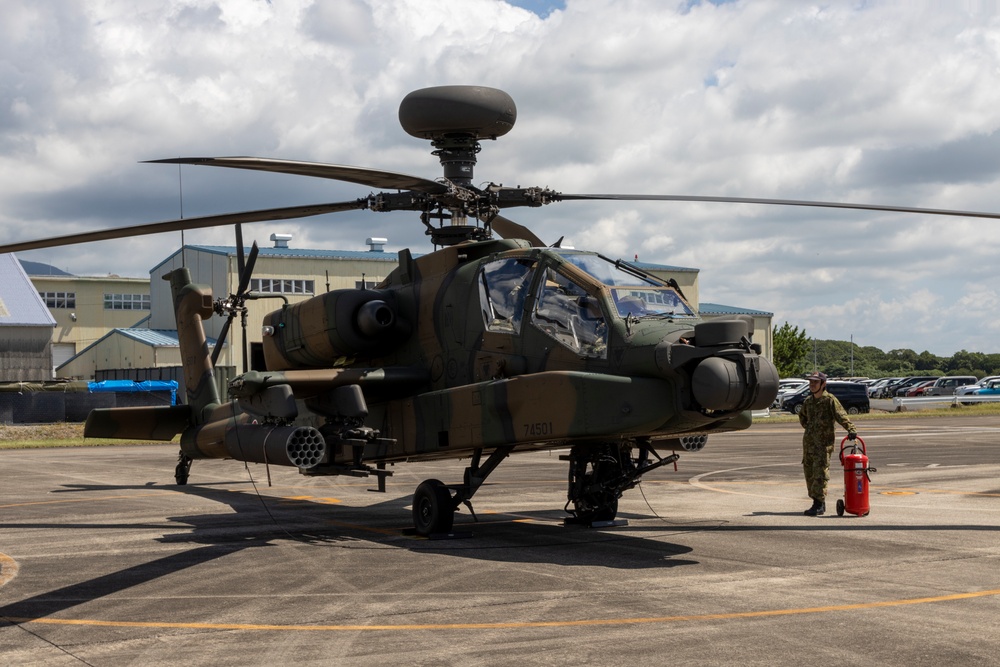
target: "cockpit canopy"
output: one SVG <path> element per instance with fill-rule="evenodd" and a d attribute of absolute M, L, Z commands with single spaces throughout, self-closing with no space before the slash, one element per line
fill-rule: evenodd
<path fill-rule="evenodd" d="M 606 358 L 608 339 L 607 317 L 630 319 L 649 317 L 673 318 L 692 318 L 696 316 L 676 288 L 625 263 L 613 261 L 597 254 L 563 249 L 547 249 L 577 270 L 565 268 L 565 264 L 553 264 L 535 256 L 502 257 L 483 264 L 477 278 L 483 319 L 487 330 L 518 335 L 526 318 L 535 327 L 562 345 L 585 357 Z M 528 294 L 534 295 L 529 310 L 525 312 Z"/>

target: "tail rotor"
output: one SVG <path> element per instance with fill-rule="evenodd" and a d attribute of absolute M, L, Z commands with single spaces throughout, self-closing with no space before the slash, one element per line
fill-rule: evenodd
<path fill-rule="evenodd" d="M 225 341 L 233 320 L 238 313 L 241 317 L 242 333 L 242 372 L 246 373 L 249 369 L 246 331 L 248 290 L 253 270 L 259 251 L 256 240 L 252 245 L 249 255 L 245 259 L 241 226 L 237 223 L 236 228 L 237 254 L 237 265 L 239 276 L 239 283 L 236 292 L 224 298 L 219 298 L 214 302 L 213 307 L 216 313 L 227 317 L 222 327 L 211 356 L 212 367 L 216 366 L 218 358 L 224 346 Z"/>

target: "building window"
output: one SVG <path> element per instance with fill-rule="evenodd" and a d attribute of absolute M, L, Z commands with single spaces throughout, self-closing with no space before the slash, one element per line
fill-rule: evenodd
<path fill-rule="evenodd" d="M 355 281 L 355 289 L 374 289 L 377 284 L 377 281 L 367 279 L 363 281 Z"/>
<path fill-rule="evenodd" d="M 39 292 L 40 297 L 42 298 L 48 308 L 59 309 L 76 309 L 75 297 L 76 298 L 75 292 Z"/>
<path fill-rule="evenodd" d="M 314 280 L 296 279 L 283 279 L 255 278 L 251 279 L 250 288 L 252 292 L 267 293 L 294 294 L 314 294 Z"/>
<path fill-rule="evenodd" d="M 104 293 L 104 308 L 107 310 L 150 310 L 150 296 L 147 294 L 112 294 Z"/>

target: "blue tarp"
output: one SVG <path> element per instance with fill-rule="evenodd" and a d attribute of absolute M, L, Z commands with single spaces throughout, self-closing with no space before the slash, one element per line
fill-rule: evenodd
<path fill-rule="evenodd" d="M 131 393 L 161 391 L 169 391 L 171 395 L 171 405 L 176 405 L 176 393 L 179 385 L 176 381 L 148 380 L 140 382 L 129 380 L 108 380 L 88 383 L 88 391 L 92 393 L 99 392 L 114 392 Z"/>

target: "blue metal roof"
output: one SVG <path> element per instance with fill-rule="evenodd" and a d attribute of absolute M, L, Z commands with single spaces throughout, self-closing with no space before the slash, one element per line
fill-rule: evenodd
<path fill-rule="evenodd" d="M 395 262 L 399 259 L 397 253 L 392 253 L 372 251 L 356 251 L 291 248 L 258 247 L 260 257 L 279 257 L 302 258 L 364 260 Z M 187 247 L 205 252 L 230 256 L 236 256 L 237 250 L 235 246 L 212 246 L 198 245 Z M 248 246 L 245 250 L 245 254 L 249 255 L 250 249 Z"/>
<path fill-rule="evenodd" d="M 55 327 L 57 323 L 51 314 L 24 270 L 13 254 L 0 255 L 0 326 L 10 326 Z"/>
<path fill-rule="evenodd" d="M 393 252 L 329 250 L 314 249 L 292 248 L 258 247 L 258 253 L 260 257 L 306 258 L 313 259 L 382 261 L 394 263 L 398 261 L 398 254 Z M 169 256 L 151 269 L 149 273 L 154 273 L 164 264 L 187 248 L 198 252 L 233 257 L 237 256 L 237 250 L 234 246 L 192 245 L 186 245 Z M 249 255 L 250 247 L 245 247 L 245 255 Z"/>
<path fill-rule="evenodd" d="M 49 264 L 25 260 L 18 258 L 20 263 L 28 275 L 41 276 L 57 276 L 70 277 L 74 275 Z"/>
<path fill-rule="evenodd" d="M 153 347 L 174 347 L 178 346 L 178 335 L 176 330 L 162 330 L 139 328 L 120 328 L 113 330 L 124 336 Z"/>
<path fill-rule="evenodd" d="M 645 262 L 637 261 L 629 261 L 629 263 L 645 271 L 663 271 L 686 272 L 699 272 L 699 269 L 693 268 L 683 267 Z"/>
<path fill-rule="evenodd" d="M 728 314 L 744 314 L 758 316 L 773 316 L 772 312 L 751 309 L 703 302 L 699 307 L 699 312 L 703 314 L 717 315 Z"/>

